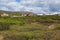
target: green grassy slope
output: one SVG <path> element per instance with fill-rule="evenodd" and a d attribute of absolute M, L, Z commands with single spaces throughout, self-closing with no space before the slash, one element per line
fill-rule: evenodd
<path fill-rule="evenodd" d="M 60 33 L 60 16 L 54 15 L 52 16 L 37 16 L 27 17 L 29 16 L 23 17 L 15 17 L 17 18 L 4 17 L 0 18 L 0 33 L 3 37 L 4 40 L 60 40 L 60 35 L 59 37 Z M 0 35 L 0 37 L 1 37 L 1 36 Z"/>
<path fill-rule="evenodd" d="M 12 18 L 8 17 L 10 18 L 6 17 L 0 18 L 0 32 L 3 37 L 4 40 L 60 40 L 60 35 L 59 37 L 60 33 L 60 16 L 55 16 L 57 15 L 53 16 L 39 16 L 27 17 L 29 16 L 17 18 Z"/>

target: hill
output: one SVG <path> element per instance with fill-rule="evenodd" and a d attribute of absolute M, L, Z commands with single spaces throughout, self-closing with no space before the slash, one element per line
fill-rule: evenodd
<path fill-rule="evenodd" d="M 4 13 L 11 14 L 16 14 L 20 15 L 18 14 L 29 13 L 27 14 L 31 13 L 34 14 L 36 13 L 28 12 L 24 11 L 26 12 L 22 11 L 19 12 L 19 11 L 14 12 L 10 11 L 4 11 L 0 10 L 0 14 Z"/>
<path fill-rule="evenodd" d="M 32 16 L 18 17 L 13 17 L 15 18 L 7 17 L 0 17 L 0 40 L 60 40 L 60 35 L 59 37 L 60 33 L 60 16 L 56 15 L 48 15 L 44 16 Z"/>

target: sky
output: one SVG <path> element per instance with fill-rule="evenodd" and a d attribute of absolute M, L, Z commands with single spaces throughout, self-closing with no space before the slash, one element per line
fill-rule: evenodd
<path fill-rule="evenodd" d="M 0 0 L 0 10 L 13 11 L 25 11 L 37 13 L 46 13 L 59 12 L 60 10 L 60 0 Z"/>

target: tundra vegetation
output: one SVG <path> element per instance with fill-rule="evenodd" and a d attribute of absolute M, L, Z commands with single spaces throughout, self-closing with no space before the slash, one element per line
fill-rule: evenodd
<path fill-rule="evenodd" d="M 60 16 L 56 15 L 49 15 L 47 16 L 33 16 L 29 17 L 31 16 L 19 17 L 13 17 L 15 18 L 7 17 L 0 17 L 0 40 L 60 40 Z"/>

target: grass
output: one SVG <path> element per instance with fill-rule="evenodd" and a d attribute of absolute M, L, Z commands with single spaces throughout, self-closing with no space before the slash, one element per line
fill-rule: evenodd
<path fill-rule="evenodd" d="M 33 17 L 24 17 L 14 18 L 6 17 L 2 18 L 1 16 L 0 21 L 0 34 L 2 34 L 4 38 L 4 40 L 57 40 L 55 39 L 60 40 L 59 36 L 60 38 L 59 34 L 60 36 L 60 23 L 59 19 L 60 21 L 60 16 L 35 16 Z M 54 26 L 54 29 L 49 29 L 47 28 L 51 25 L 55 25 Z M 57 18 L 56 19 L 56 17 L 57 17 Z M 7 29 L 7 30 L 6 31 L 6 29 Z M 53 26 L 52 26 L 52 27 L 53 27 Z"/>

